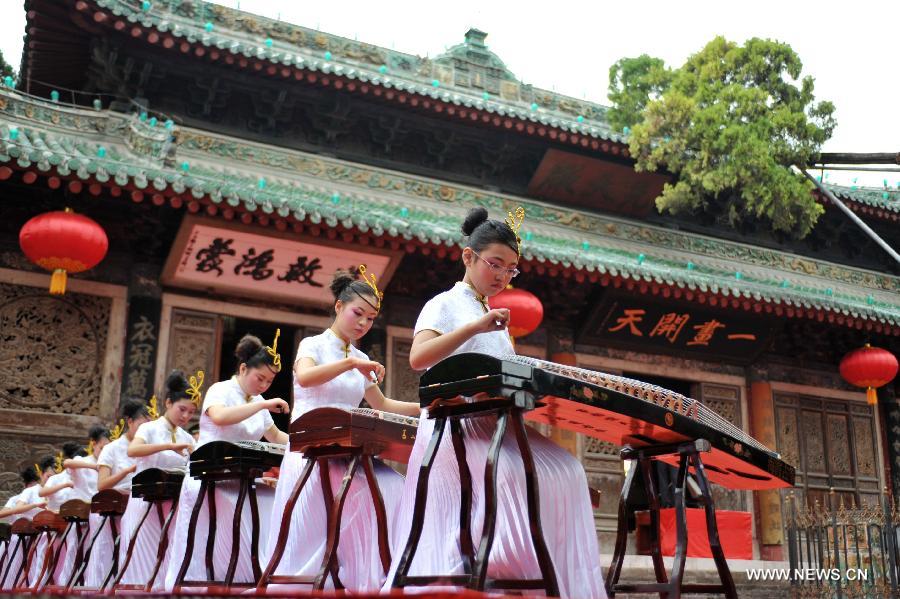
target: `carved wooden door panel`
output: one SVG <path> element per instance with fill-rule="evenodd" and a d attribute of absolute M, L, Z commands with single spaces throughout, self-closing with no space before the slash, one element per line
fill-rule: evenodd
<path fill-rule="evenodd" d="M 175 369 L 182 369 L 188 377 L 203 369 L 205 375 L 202 390 L 204 394 L 208 387 L 219 380 L 220 375 L 218 366 L 220 362 L 222 318 L 215 314 L 191 311 L 173 308 L 169 338 L 169 344 L 166 356 L 166 374 Z"/>
<path fill-rule="evenodd" d="M 847 503 L 873 502 L 877 499 L 881 485 L 878 472 L 873 409 L 864 404 L 783 393 L 775 393 L 778 450 L 786 461 L 797 468 L 797 488 L 807 503 L 836 504 L 842 498 Z"/>

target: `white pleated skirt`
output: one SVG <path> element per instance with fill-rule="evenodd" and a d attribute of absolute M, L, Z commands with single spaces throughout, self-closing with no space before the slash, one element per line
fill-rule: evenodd
<path fill-rule="evenodd" d="M 239 485 L 236 481 L 216 482 L 215 494 L 215 536 L 213 561 L 216 580 L 224 580 L 230 559 L 232 543 L 232 524 L 238 495 Z M 169 591 L 173 588 L 186 552 L 191 513 L 197 500 L 201 484 L 200 480 L 187 476 L 183 481 L 165 577 L 164 590 Z M 185 579 L 190 581 L 207 579 L 205 554 L 207 538 L 210 531 L 210 515 L 208 502 L 204 502 L 196 524 L 193 549 Z M 253 579 L 252 561 L 250 556 L 252 523 L 249 496 L 245 499 L 241 515 L 239 556 L 233 583 L 249 582 Z M 259 514 L 259 543 L 262 548 L 269 534 L 269 523 L 275 492 L 269 487 L 258 485 L 256 491 Z M 260 569 L 266 565 L 260 559 Z"/>
<path fill-rule="evenodd" d="M 143 524 L 136 539 L 130 562 L 120 582 L 121 584 L 136 585 L 144 585 L 149 581 L 156 563 L 160 538 L 165 520 L 170 514 L 172 507 L 172 501 L 162 502 L 162 520 L 160 520 L 156 506 L 152 505 L 140 498 L 131 497 L 122 520 L 122 537 L 119 550 L 119 563 L 124 565 L 128 547 L 143 516 L 150 505 L 151 510 Z M 177 522 L 173 522 L 168 529 L 169 542 L 152 590 L 160 590 L 164 587 L 169 555 L 172 549 L 172 543 Z"/>
<path fill-rule="evenodd" d="M 600 563 L 598 544 L 584 469 L 575 457 L 535 431 L 527 428 L 538 480 L 542 530 L 555 570 L 561 597 L 582 599 L 606 597 Z M 430 474 L 424 522 L 419 544 L 409 571 L 409 575 L 463 574 L 459 537 L 460 479 L 448 423 Z M 489 561 L 488 576 L 492 578 L 540 578 L 540 570 L 531 541 L 527 512 L 527 499 L 523 464 L 514 434 L 508 425 L 501 448 L 497 473 L 498 506 L 495 536 Z M 474 547 L 477 552 L 484 521 L 484 474 L 487 454 L 497 417 L 487 416 L 461 420 L 473 490 L 471 529 Z M 384 588 L 388 592 L 409 535 L 419 468 L 434 427 L 434 420 L 422 415 L 409 464 L 405 487 L 392 536 L 392 567 Z"/>
<path fill-rule="evenodd" d="M 349 592 L 370 593 L 379 591 L 385 579 L 378 546 L 377 524 L 373 502 L 361 463 L 346 494 L 342 515 L 337 555 L 339 567 L 338 576 Z M 292 513 L 290 532 L 283 556 L 275 573 L 279 575 L 314 576 L 320 570 L 326 548 L 327 522 L 322 483 L 318 465 L 315 465 Z M 263 562 L 265 567 L 274 551 L 286 504 L 306 462 L 300 453 L 286 452 L 281 466 Z M 375 474 L 384 501 L 389 533 L 403 491 L 404 477 L 376 459 Z M 350 461 L 346 459 L 330 460 L 329 470 L 332 496 L 337 496 Z M 271 589 L 309 590 L 309 586 L 287 585 L 269 585 Z M 325 588 L 334 588 L 330 575 Z"/>

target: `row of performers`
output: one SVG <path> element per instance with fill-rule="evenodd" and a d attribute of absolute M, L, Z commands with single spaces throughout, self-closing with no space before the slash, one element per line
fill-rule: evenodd
<path fill-rule="evenodd" d="M 275 426 L 270 412 L 288 412 L 286 401 L 262 397 L 282 366 L 275 342 L 269 348 L 254 336 L 244 336 L 235 350 L 238 368 L 232 378 L 213 384 L 202 398 L 180 372 L 167 379 L 163 414 L 151 421 L 143 402 L 124 405 L 124 434 L 105 446 L 102 435 L 93 441 L 93 456 L 67 461 L 73 491 L 81 488 L 82 471 L 98 471 L 97 487 L 127 491 L 135 469 L 184 467 L 189 451 L 212 440 L 239 441 L 264 439 L 286 445 L 289 437 Z M 497 356 L 515 353 L 507 328 L 509 310 L 490 308 L 486 299 L 502 291 L 519 272 L 521 211 L 504 221 L 490 219 L 483 207 L 471 210 L 461 227 L 468 240 L 462 255 L 465 278 L 426 303 L 417 320 L 409 359 L 412 369 L 423 370 L 458 352 L 478 352 Z M 344 270 L 336 273 L 331 286 L 335 299 L 333 323 L 324 333 L 301 340 L 293 366 L 294 386 L 293 419 L 320 407 L 356 408 L 363 398 L 373 409 L 420 417 L 418 405 L 386 398 L 378 386 L 386 370 L 354 346 L 370 330 L 384 299 L 374 279 L 361 269 L 361 278 Z M 605 597 L 597 541 L 585 473 L 578 459 L 533 430 L 529 436 L 539 480 L 542 527 L 563 597 Z M 435 421 L 422 416 L 405 478 L 382 463 L 375 469 L 387 512 L 393 565 L 386 575 L 379 558 L 376 518 L 366 481 L 359 473 L 351 485 L 343 511 L 338 552 L 340 578 L 350 592 L 388 590 L 408 536 L 418 470 Z M 451 442 L 445 435 L 432 468 L 424 528 L 409 575 L 463 574 L 459 543 L 460 477 Z M 497 578 L 536 578 L 541 576 L 528 531 L 524 471 L 513 434 L 507 430 L 499 461 L 498 486 L 500 494 L 497 528 L 487 575 Z M 316 575 L 326 544 L 326 519 L 321 478 L 314 471 L 294 508 L 287 546 L 276 575 Z M 261 522 L 260 561 L 266 565 L 273 549 L 287 500 L 302 469 L 303 455 L 287 451 L 273 492 L 259 491 Z M 466 456 L 473 482 L 472 536 L 479 539 L 484 515 L 484 469 L 495 416 L 463 419 Z M 156 586 L 170 591 L 184 558 L 190 516 L 200 488 L 200 480 L 185 477 L 167 555 Z M 122 584 L 147 582 L 156 557 L 155 535 L 144 532 L 152 517 L 145 524 Z M 91 555 L 86 586 L 99 585 L 111 559 L 111 538 L 97 541 L 102 548 Z M 242 513 L 241 550 L 235 580 L 251 580 L 249 506 Z M 237 489 L 216 485 L 215 521 L 232 522 Z M 142 511 L 140 501 L 132 498 L 123 517 L 120 551 L 124 551 Z M 33 495 L 46 494 L 50 510 L 60 502 L 50 498 L 61 489 L 50 478 L 37 493 L 29 485 L 18 502 L 34 509 Z M 187 580 L 205 579 L 205 542 L 196 542 L 189 564 Z M 231 555 L 231 534 L 215 536 L 214 563 L 222 569 Z M 197 538 L 204 539 L 211 521 L 205 504 L 196 530 Z M 182 429 L 200 409 L 198 441 Z M 343 468 L 331 468 L 333 493 L 340 487 Z"/>

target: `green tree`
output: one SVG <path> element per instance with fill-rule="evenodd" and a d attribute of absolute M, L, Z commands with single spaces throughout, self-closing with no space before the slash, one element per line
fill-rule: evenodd
<path fill-rule="evenodd" d="M 0 81 L 3 77 L 10 76 L 16 77 L 15 76 L 14 68 L 5 61 L 1 51 L 0 54 Z"/>
<path fill-rule="evenodd" d="M 672 71 L 666 68 L 662 60 L 645 54 L 635 58 L 622 58 L 609 69 L 609 92 L 608 96 L 612 106 L 606 115 L 611 125 L 617 130 L 632 127 L 642 120 L 642 113 L 649 101 L 658 99 L 669 86 L 673 75 Z"/>
<path fill-rule="evenodd" d="M 809 233 L 824 209 L 812 196 L 812 185 L 789 167 L 810 165 L 835 127 L 833 103 L 826 101 L 814 103 L 814 82 L 811 76 L 800 77 L 803 63 L 789 45 L 770 40 L 750 39 L 742 46 L 717 37 L 672 73 L 669 85 L 656 91 L 659 97 L 648 96 L 632 129 L 630 147 L 638 171 L 668 170 L 678 178 L 675 183 L 667 184 L 655 203 L 661 212 L 686 213 L 703 210 L 725 214 L 733 227 L 748 219 L 770 221 L 772 229 L 802 238 Z M 639 100 L 631 99 L 630 89 L 638 96 L 649 87 L 646 74 L 660 67 L 635 71 L 634 81 L 622 77 L 619 96 L 631 103 L 622 107 L 625 114 L 641 105 Z M 611 70 L 620 68 L 621 60 Z"/>

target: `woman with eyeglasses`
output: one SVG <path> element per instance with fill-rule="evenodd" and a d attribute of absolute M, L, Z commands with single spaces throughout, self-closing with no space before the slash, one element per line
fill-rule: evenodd
<path fill-rule="evenodd" d="M 520 251 L 518 231 L 525 213 L 520 209 L 505 222 L 489 219 L 484 207 L 470 210 L 461 228 L 468 239 L 462 256 L 465 267 L 464 279 L 426 303 L 416 322 L 409 358 L 413 370 L 423 370 L 456 353 L 477 352 L 499 357 L 515 353 L 507 328 L 510 316 L 509 309 L 491 309 L 487 299 L 501 292 L 518 273 Z M 528 430 L 539 484 L 541 522 L 544 536 L 554 566 L 561 596 L 584 598 L 605 597 L 592 509 L 584 469 L 575 457 L 535 431 Z M 512 429 L 507 430 L 502 446 L 497 475 L 499 499 L 496 532 L 488 568 L 488 577 L 500 579 L 540 578 L 540 569 L 530 540 L 524 469 Z M 460 478 L 450 435 L 444 435 L 432 468 L 423 529 L 409 575 L 463 574 L 458 523 L 460 507 Z M 467 461 L 472 482 L 471 538 L 480 539 L 484 519 L 484 473 L 487 454 L 496 423 L 496 415 L 461 419 Z M 410 531 L 419 468 L 435 424 L 423 410 L 398 513 L 407 516 L 398 520 L 391 538 L 393 562 L 387 585 L 392 581 Z"/>

